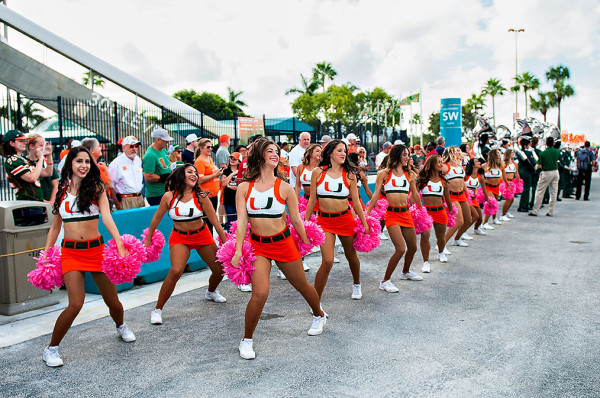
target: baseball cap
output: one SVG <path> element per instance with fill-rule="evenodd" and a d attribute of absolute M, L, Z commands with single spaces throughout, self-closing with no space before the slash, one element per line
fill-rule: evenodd
<path fill-rule="evenodd" d="M 134 136 L 127 136 L 122 139 L 121 145 L 134 145 L 140 143 L 140 141 Z"/>
<path fill-rule="evenodd" d="M 401 140 L 396 140 L 394 143 L 394 145 L 404 145 L 404 142 Z"/>
<path fill-rule="evenodd" d="M 74 148 L 82 146 L 82 142 L 79 140 L 73 140 L 71 143 L 71 148 Z"/>
<path fill-rule="evenodd" d="M 322 143 L 326 143 L 332 140 L 331 136 L 327 135 L 323 135 L 320 140 L 319 142 Z"/>
<path fill-rule="evenodd" d="M 25 135 L 23 132 L 16 130 L 11 130 L 7 131 L 3 138 L 5 142 L 18 140 L 19 139 L 26 139 Z"/>
<path fill-rule="evenodd" d="M 391 142 L 384 142 L 382 146 L 383 149 L 385 149 L 392 146 Z"/>
<path fill-rule="evenodd" d="M 422 147 L 418 144 L 415 144 L 413 148 L 416 150 L 420 150 L 421 148 Z"/>
<path fill-rule="evenodd" d="M 194 141 L 197 141 L 198 139 L 197 135 L 193 133 L 186 136 L 186 141 L 188 144 Z"/>
<path fill-rule="evenodd" d="M 240 160 L 242 156 L 241 153 L 237 152 L 234 152 L 229 156 L 232 157 L 239 161 Z"/>
<path fill-rule="evenodd" d="M 346 136 L 347 141 L 348 140 L 357 140 L 357 136 L 355 134 L 351 133 Z"/>
<path fill-rule="evenodd" d="M 219 137 L 219 142 L 225 142 L 229 140 L 230 138 L 231 137 L 225 134 L 224 134 Z"/>
<path fill-rule="evenodd" d="M 152 138 L 159 139 L 161 139 L 165 141 L 172 141 L 173 139 L 174 138 L 170 137 L 168 131 L 164 129 L 160 128 L 157 128 L 152 134 Z"/>

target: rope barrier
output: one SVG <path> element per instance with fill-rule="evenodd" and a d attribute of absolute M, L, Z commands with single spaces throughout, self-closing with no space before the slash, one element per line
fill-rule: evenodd
<path fill-rule="evenodd" d="M 31 249 L 19 252 L 13 253 L 4 254 L 0 255 L 0 258 L 8 257 L 13 256 L 39 251 L 45 249 L 45 247 L 40 247 L 42 248 L 32 249 Z"/>

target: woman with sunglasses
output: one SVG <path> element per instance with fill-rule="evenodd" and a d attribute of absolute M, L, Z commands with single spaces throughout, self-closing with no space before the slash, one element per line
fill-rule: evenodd
<path fill-rule="evenodd" d="M 183 162 L 182 157 L 183 150 L 180 145 L 174 145 L 171 149 L 170 147 L 171 153 L 170 151 L 169 159 L 171 163 L 171 168 L 172 172 L 176 168 L 184 164 L 184 160 Z"/>
<path fill-rule="evenodd" d="M 239 346 L 240 356 L 245 359 L 254 359 L 253 335 L 269 293 L 269 278 L 271 267 L 271 261 L 275 261 L 290 283 L 304 298 L 310 306 L 314 315 L 312 324 L 307 335 L 318 335 L 322 333 L 327 317 L 320 307 L 319 297 L 315 289 L 306 279 L 302 266 L 300 253 L 291 236 L 285 220 L 286 206 L 292 224 L 304 243 L 309 242 L 305 229 L 299 214 L 297 198 L 292 187 L 281 179 L 278 169 L 279 159 L 279 148 L 269 139 L 262 137 L 254 141 L 247 163 L 247 169 L 237 191 L 236 200 L 238 219 L 236 234 L 236 251 L 231 263 L 238 267 L 249 221 L 251 230 L 250 239 L 256 258 L 252 265 L 256 268 L 252 271 L 252 295 L 246 309 L 244 337 Z"/>
<path fill-rule="evenodd" d="M 196 159 L 194 165 L 198 173 L 200 188 L 204 191 L 208 192 L 208 198 L 216 212 L 218 205 L 218 195 L 220 187 L 220 179 L 219 179 L 223 172 L 223 170 L 217 167 L 211 157 L 212 149 L 213 147 L 209 138 L 203 138 L 198 141 L 198 147 L 196 150 Z M 211 233 L 213 232 L 213 225 L 211 221 L 207 219 L 207 225 Z"/>
<path fill-rule="evenodd" d="M 151 324 L 162 324 L 162 310 L 173 291 L 186 266 L 191 250 L 195 249 L 212 272 L 205 295 L 206 300 L 222 303 L 227 301 L 216 289 L 223 278 L 223 270 L 221 264 L 217 262 L 216 257 L 217 246 L 214 241 L 212 234 L 208 229 L 202 219 L 204 215 L 213 223 L 223 243 L 227 238 L 224 231 L 217 221 L 216 214 L 207 196 L 207 192 L 201 190 L 198 183 L 199 179 L 196 169 L 189 163 L 175 169 L 165 183 L 166 191 L 151 222 L 144 246 L 150 246 L 152 236 L 166 212 L 174 223 L 169 241 L 171 268 L 161 287 L 155 308 L 151 313 Z"/>

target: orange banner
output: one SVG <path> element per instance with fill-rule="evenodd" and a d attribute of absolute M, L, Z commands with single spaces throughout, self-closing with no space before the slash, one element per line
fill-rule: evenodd
<path fill-rule="evenodd" d="M 265 135 L 263 119 L 261 118 L 238 117 L 239 133 L 240 138 L 239 143 L 245 145 L 248 143 L 248 138 L 254 135 Z"/>
<path fill-rule="evenodd" d="M 583 145 L 586 141 L 586 135 L 584 134 L 576 134 L 563 131 L 561 134 L 561 142 L 573 145 Z"/>

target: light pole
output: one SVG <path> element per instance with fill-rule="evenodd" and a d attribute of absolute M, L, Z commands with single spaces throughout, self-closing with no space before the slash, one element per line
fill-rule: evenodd
<path fill-rule="evenodd" d="M 515 33 L 515 84 L 518 74 L 518 53 L 517 48 L 518 50 L 517 43 L 518 33 L 524 33 L 526 29 L 520 28 L 511 28 L 507 31 Z M 516 123 L 516 117 L 518 113 L 518 93 L 519 92 L 515 91 L 515 115 L 513 118 L 513 129 L 515 129 Z"/>

